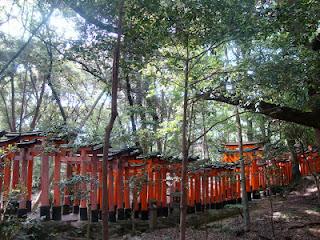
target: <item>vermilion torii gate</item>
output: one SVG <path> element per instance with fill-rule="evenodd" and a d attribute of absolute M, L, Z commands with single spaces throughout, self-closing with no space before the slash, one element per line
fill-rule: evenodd
<path fill-rule="evenodd" d="M 21 218 L 31 211 L 32 199 L 33 163 L 35 157 L 41 158 L 40 211 L 40 216 L 46 219 L 61 220 L 63 215 L 72 214 L 80 214 L 80 220 L 87 220 L 89 213 L 93 222 L 99 221 L 102 202 L 102 173 L 101 169 L 103 149 L 101 145 L 80 147 L 76 150 L 70 147 L 61 139 L 49 137 L 43 132 L 29 132 L 24 133 L 8 133 L 4 134 L 5 139 L 0 141 L 0 147 L 4 150 L 1 159 L 3 166 L 0 170 L 2 174 L 0 181 L 1 203 L 6 204 L 12 189 L 19 189 L 22 193 L 18 201 L 17 214 Z M 181 160 L 172 158 L 165 158 L 160 155 L 141 156 L 138 148 L 127 148 L 119 150 L 110 149 L 108 175 L 108 198 L 109 218 L 111 222 L 127 219 L 133 214 L 135 218 L 148 219 L 150 208 L 156 208 L 158 216 L 165 217 L 179 201 L 181 188 Z M 226 144 L 222 162 L 201 164 L 195 159 L 189 159 L 190 165 L 188 172 L 188 213 L 199 212 L 207 208 L 221 208 L 226 204 L 241 202 L 240 180 L 238 160 L 238 150 L 236 144 Z M 291 180 L 291 162 L 286 159 L 282 161 L 262 161 L 262 145 L 249 143 L 245 147 L 246 166 L 248 195 L 258 198 L 261 190 L 265 190 L 267 186 L 267 165 L 277 164 L 281 176 L 271 180 L 271 184 L 288 184 Z M 70 181 L 78 176 L 79 181 L 72 185 L 66 184 L 62 186 L 61 183 Z M 317 167 L 320 159 L 314 160 L 315 156 L 311 159 Z M 53 170 L 52 181 L 50 175 L 50 169 Z M 52 201 L 49 194 L 53 194 Z"/>

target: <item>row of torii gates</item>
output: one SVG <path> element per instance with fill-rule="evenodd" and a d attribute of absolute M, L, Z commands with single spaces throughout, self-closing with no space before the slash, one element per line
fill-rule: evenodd
<path fill-rule="evenodd" d="M 3 133 L 0 145 L 2 150 L 0 170 L 0 184 L 1 208 L 6 206 L 14 190 L 20 192 L 15 213 L 20 217 L 24 217 L 32 210 L 32 188 L 35 158 L 41 158 L 40 185 L 40 216 L 46 219 L 61 220 L 63 215 L 70 214 L 80 214 L 80 220 L 88 220 L 89 213 L 92 222 L 99 221 L 102 202 L 102 145 L 81 147 L 76 152 L 61 139 L 50 137 L 42 132 L 27 132 L 25 133 Z M 138 148 L 127 148 L 119 150 L 110 149 L 108 175 L 108 197 L 109 221 L 113 222 L 130 218 L 132 213 L 135 218 L 148 219 L 150 209 L 157 209 L 157 216 L 166 217 L 175 206 L 179 204 L 181 181 L 180 176 L 181 160 L 173 158 L 165 158 L 159 155 L 140 156 Z M 206 208 L 221 208 L 226 204 L 241 202 L 240 179 L 239 152 L 237 143 L 229 143 L 224 146 L 222 162 L 210 163 L 190 158 L 188 174 L 188 213 L 202 211 Z M 244 153 L 246 165 L 246 187 L 249 200 L 253 198 L 260 198 L 260 193 L 267 193 L 268 186 L 275 185 L 288 185 L 292 179 L 292 164 L 288 156 L 280 159 L 263 160 L 263 143 L 249 142 L 244 144 Z M 318 153 L 310 151 L 308 154 L 300 155 L 300 170 L 303 175 L 309 175 L 311 170 L 320 172 L 320 161 Z M 50 177 L 50 163 L 53 167 L 52 181 Z M 52 200 L 50 196 L 53 192 Z"/>

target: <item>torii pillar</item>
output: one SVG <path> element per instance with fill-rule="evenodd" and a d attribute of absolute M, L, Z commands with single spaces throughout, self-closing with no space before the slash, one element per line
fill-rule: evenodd
<path fill-rule="evenodd" d="M 54 194 L 52 212 L 52 219 L 58 221 L 62 220 L 61 219 L 61 211 L 62 209 L 61 204 L 60 183 L 61 165 L 61 158 L 59 154 L 56 154 L 54 157 Z"/>
<path fill-rule="evenodd" d="M 91 190 L 90 194 L 91 210 L 91 222 L 98 222 L 99 218 L 99 213 L 97 201 L 97 193 L 98 175 L 97 176 L 98 168 L 98 161 L 97 152 L 93 152 L 92 158 L 91 161 L 92 165 L 91 178 Z"/>
<path fill-rule="evenodd" d="M 80 190 L 81 194 L 80 199 L 80 220 L 84 220 L 82 221 L 88 220 L 87 201 L 86 197 L 87 191 L 87 184 L 84 180 L 81 184 L 80 182 Z M 80 173 L 81 177 L 85 178 L 87 173 L 87 169 L 86 158 L 87 157 L 85 149 L 81 149 L 80 154 Z"/>
<path fill-rule="evenodd" d="M 41 170 L 41 186 L 40 205 L 40 217 L 44 217 L 46 221 L 47 220 L 50 220 L 50 213 L 49 194 L 49 190 L 50 186 L 49 181 L 49 158 L 48 154 L 44 152 L 42 155 Z"/>
<path fill-rule="evenodd" d="M 28 148 L 22 148 L 21 150 L 22 152 L 20 162 L 21 160 L 21 177 L 20 175 L 21 190 L 22 194 L 21 194 L 19 202 L 19 206 L 17 214 L 19 218 L 26 217 L 28 210 L 26 205 L 27 189 L 27 174 L 28 156 L 28 152 L 29 154 Z"/>

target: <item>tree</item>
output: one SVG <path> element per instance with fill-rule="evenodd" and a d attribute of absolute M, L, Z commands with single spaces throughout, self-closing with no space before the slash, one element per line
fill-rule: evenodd
<path fill-rule="evenodd" d="M 245 231 L 249 231 L 250 227 L 250 221 L 248 203 L 248 198 L 246 188 L 246 183 L 245 166 L 245 162 L 243 154 L 243 148 L 242 131 L 241 122 L 239 114 L 238 107 L 235 108 L 236 115 L 236 119 L 238 131 L 239 150 L 240 162 L 240 166 L 241 186 L 241 191 L 242 199 L 243 213 L 244 227 Z"/>
<path fill-rule="evenodd" d="M 111 114 L 109 122 L 105 129 L 104 143 L 103 148 L 102 176 L 103 181 L 102 184 L 102 210 L 103 232 L 103 239 L 109 239 L 108 232 L 108 188 L 107 184 L 108 172 L 108 163 L 110 143 L 111 134 L 113 127 L 115 121 L 118 114 L 117 109 L 119 78 L 120 49 L 121 45 L 122 29 L 122 25 L 124 10 L 124 1 L 122 0 L 118 4 L 118 14 L 117 35 L 117 39 L 114 50 L 111 88 L 112 88 L 111 95 Z"/>

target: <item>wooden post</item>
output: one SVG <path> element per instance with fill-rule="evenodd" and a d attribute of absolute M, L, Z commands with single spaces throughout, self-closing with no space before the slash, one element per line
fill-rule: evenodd
<path fill-rule="evenodd" d="M 69 187 L 66 186 L 64 189 L 64 200 L 63 211 L 63 215 L 66 215 L 70 213 L 71 207 L 71 202 L 70 191 Z M 66 167 L 66 180 L 70 180 L 72 176 L 72 164 L 67 162 Z"/>
<path fill-rule="evenodd" d="M 27 211 L 26 203 L 27 191 L 27 171 L 28 159 L 27 161 L 28 153 L 28 148 L 25 148 L 21 149 L 21 155 L 22 155 L 20 160 L 21 162 L 21 173 L 20 180 L 21 194 L 19 202 L 18 217 L 26 217 Z"/>
<path fill-rule="evenodd" d="M 260 199 L 259 184 L 259 180 L 258 169 L 256 161 L 256 159 L 252 158 L 251 163 L 252 161 L 252 184 L 253 198 L 256 199 Z"/>
<path fill-rule="evenodd" d="M 205 200 L 206 208 L 208 209 L 210 206 L 209 191 L 209 180 L 208 171 L 205 171 Z"/>
<path fill-rule="evenodd" d="M 98 204 L 99 216 L 100 220 L 102 216 L 101 214 L 102 200 L 102 171 L 101 164 L 99 169 L 98 167 L 98 171 L 99 175 L 98 176 L 99 180 L 98 195 Z"/>
<path fill-rule="evenodd" d="M 49 187 L 50 189 L 49 182 L 49 158 L 48 154 L 44 152 L 42 155 L 41 164 L 41 186 L 40 205 L 40 217 L 44 217 L 46 221 L 47 220 L 50 220 L 50 213 L 49 194 Z"/>
<path fill-rule="evenodd" d="M 11 167 L 14 156 L 13 153 L 10 153 L 5 160 L 4 173 L 4 178 L 3 183 L 4 187 L 3 192 L 3 201 L 6 202 L 8 201 L 9 194 L 10 190 L 11 174 Z"/>
<path fill-rule="evenodd" d="M 109 209 L 109 221 L 112 222 L 116 222 L 116 216 L 114 204 L 114 179 L 113 164 L 114 158 L 110 163 L 109 161 L 108 178 L 108 191 Z"/>
<path fill-rule="evenodd" d="M 195 213 L 195 183 L 194 174 L 192 174 L 190 179 L 191 181 L 190 187 L 191 189 L 191 213 Z"/>
<path fill-rule="evenodd" d="M 60 221 L 61 219 L 61 211 L 62 209 L 61 204 L 60 185 L 61 164 L 61 159 L 59 154 L 56 154 L 54 157 L 54 195 L 53 200 L 52 215 L 52 219 L 56 221 Z"/>
<path fill-rule="evenodd" d="M 141 193 L 140 192 L 141 209 L 141 219 L 144 220 L 148 220 L 148 207 L 147 190 L 147 184 L 144 182 L 142 186 Z"/>
<path fill-rule="evenodd" d="M 0 159 L 0 210 L 1 212 L 2 206 L 4 193 L 2 193 L 3 187 L 3 183 L 4 169 L 6 158 L 4 157 Z M 1 215 L 2 215 L 0 212 L 0 217 L 1 219 Z"/>
<path fill-rule="evenodd" d="M 217 175 L 217 170 L 216 173 L 214 177 L 215 187 L 215 207 L 217 210 L 220 206 L 220 193 L 219 189 L 220 191 L 219 186 L 219 177 Z"/>
<path fill-rule="evenodd" d="M 155 172 L 155 181 L 154 185 L 155 184 L 154 190 L 155 190 L 154 194 L 156 201 L 157 209 L 158 213 L 161 206 L 161 185 L 162 179 L 161 175 L 162 173 L 158 166 L 157 170 Z"/>
<path fill-rule="evenodd" d="M 129 219 L 131 216 L 130 198 L 130 194 L 129 177 L 129 166 L 124 169 L 124 179 L 125 177 L 124 184 L 124 194 L 125 214 L 125 219 Z"/>
<path fill-rule="evenodd" d="M 200 191 L 201 191 L 200 180 L 199 172 L 197 172 L 195 176 L 195 196 L 196 206 L 196 210 L 197 212 L 201 211 L 201 206 Z"/>
<path fill-rule="evenodd" d="M 138 194 L 137 188 L 138 187 L 134 186 L 132 191 L 133 191 L 132 195 L 133 195 L 132 199 L 133 203 L 132 202 L 134 214 L 134 218 L 139 218 L 139 211 Z M 137 171 L 138 170 L 134 169 L 133 174 L 133 176 L 137 176 Z M 140 202 L 141 204 L 141 200 L 140 198 Z"/>
<path fill-rule="evenodd" d="M 162 172 L 161 177 L 162 175 L 161 190 L 161 198 L 162 214 L 160 215 L 167 217 L 168 215 L 167 197 L 167 185 L 166 181 L 167 177 L 167 170 L 164 166 L 161 170 Z"/>
<path fill-rule="evenodd" d="M 80 220 L 84 221 L 88 220 L 87 197 L 88 199 L 87 192 L 87 182 L 84 181 L 84 179 L 80 185 L 81 196 L 80 199 Z M 80 174 L 83 179 L 87 177 L 87 165 L 86 160 L 87 162 L 87 156 L 86 151 L 85 149 L 81 149 L 80 152 Z"/>
<path fill-rule="evenodd" d="M 30 155 L 31 159 L 27 160 L 28 161 L 27 172 L 27 193 L 28 191 L 26 202 L 26 207 L 28 212 L 31 212 L 32 202 L 32 188 L 33 170 L 33 159 L 34 155 L 31 151 Z"/>
<path fill-rule="evenodd" d="M 154 185 L 153 178 L 153 174 L 152 163 L 153 162 L 149 163 L 148 170 L 148 181 L 147 192 L 148 190 L 147 197 L 148 200 L 147 201 L 150 206 L 151 200 L 154 200 L 153 191 L 153 183 Z"/>
<path fill-rule="evenodd" d="M 91 189 L 90 194 L 91 212 L 91 222 L 98 222 L 99 216 L 99 211 L 97 208 L 97 183 L 98 179 L 97 172 L 97 167 L 98 159 L 96 151 L 95 153 L 94 151 L 91 160 L 91 167 L 92 165 L 91 174 L 91 178 L 90 185 Z"/>
<path fill-rule="evenodd" d="M 15 189 L 17 184 L 18 184 L 19 180 L 20 172 L 20 164 L 18 159 L 19 157 L 19 155 L 21 156 L 21 154 L 18 155 L 18 154 L 16 154 L 13 160 L 13 167 L 12 184 L 12 188 Z"/>
<path fill-rule="evenodd" d="M 211 183 L 210 188 L 210 208 L 213 209 L 215 208 L 215 198 L 214 189 L 215 191 L 214 185 L 215 187 L 214 183 L 215 185 L 214 180 L 214 171 L 215 170 L 211 169 L 211 173 L 210 180 Z"/>
<path fill-rule="evenodd" d="M 124 199 L 123 201 L 124 193 L 124 184 L 123 179 L 124 175 L 122 159 L 120 158 L 118 159 L 117 160 L 118 169 L 117 180 L 117 193 L 116 191 L 117 197 L 117 212 L 118 220 L 123 220 L 125 219 L 124 208 Z"/>
<path fill-rule="evenodd" d="M 77 184 L 73 187 L 74 193 L 73 192 L 74 196 L 73 211 L 74 214 L 79 214 L 79 208 L 80 210 L 79 203 L 80 205 L 79 195 L 78 197 L 79 193 L 79 186 L 80 188 L 79 184 Z M 79 177 L 81 169 L 81 164 L 76 163 L 74 166 L 75 169 L 74 170 Z"/>

